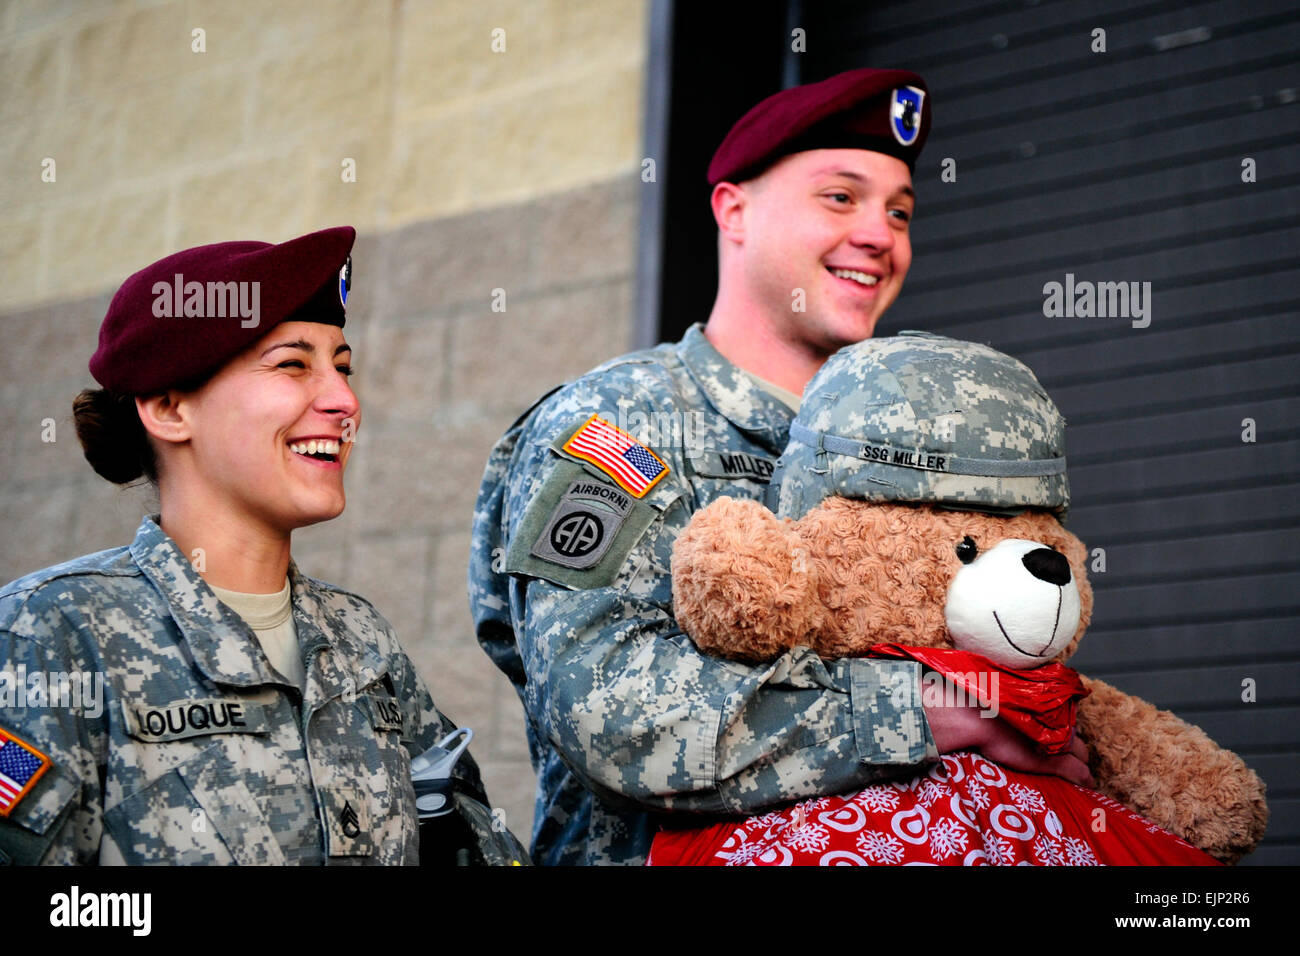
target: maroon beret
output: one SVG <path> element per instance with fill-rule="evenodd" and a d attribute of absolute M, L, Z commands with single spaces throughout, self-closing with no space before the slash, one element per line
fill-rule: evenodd
<path fill-rule="evenodd" d="M 154 393 L 203 378 L 283 321 L 309 321 L 344 326 L 346 295 L 351 286 L 350 254 L 356 231 L 349 225 L 311 233 L 279 244 L 251 241 L 234 241 L 195 247 L 167 256 L 127 278 L 113 298 L 100 328 L 98 349 L 88 364 L 91 374 L 105 388 L 121 394 L 140 395 Z"/>
<path fill-rule="evenodd" d="M 913 170 L 932 123 L 926 85 L 920 76 L 909 71 L 864 68 L 841 73 L 819 82 L 786 89 L 758 103 L 733 126 L 713 156 L 707 173 L 710 186 L 722 181 L 739 182 L 752 178 L 782 157 L 803 150 L 848 148 L 871 150 L 899 158 Z"/>

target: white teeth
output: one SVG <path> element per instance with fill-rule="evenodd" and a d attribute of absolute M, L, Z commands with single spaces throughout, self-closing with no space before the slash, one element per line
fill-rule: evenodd
<path fill-rule="evenodd" d="M 322 439 L 296 443 L 292 443 L 288 446 L 294 453 L 308 455 L 319 453 L 338 456 L 341 446 L 339 441 Z"/>
<path fill-rule="evenodd" d="M 832 274 L 838 277 L 848 279 L 867 286 L 875 286 L 878 282 L 878 278 L 859 271 L 840 269 L 832 269 Z"/>

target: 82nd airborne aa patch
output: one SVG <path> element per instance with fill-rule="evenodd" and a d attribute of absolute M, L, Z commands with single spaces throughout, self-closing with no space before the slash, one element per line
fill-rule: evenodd
<path fill-rule="evenodd" d="M 589 462 L 611 477 L 619 486 L 636 498 L 641 498 L 669 473 L 669 468 L 655 453 L 625 432 L 594 414 L 562 446 L 563 451 Z"/>
<path fill-rule="evenodd" d="M 604 587 L 614 582 L 628 555 L 663 510 L 648 501 L 634 497 L 602 474 L 593 477 L 591 465 L 566 457 L 556 461 L 545 483 L 532 497 L 509 545 L 503 566 L 505 573 L 521 573 L 577 589 Z M 560 453 L 562 440 L 557 440 L 550 451 Z"/>
<path fill-rule="evenodd" d="M 573 481 L 536 540 L 530 553 L 545 561 L 576 570 L 584 570 L 595 566 L 606 554 L 631 510 L 632 501 L 612 487 L 589 479 Z"/>

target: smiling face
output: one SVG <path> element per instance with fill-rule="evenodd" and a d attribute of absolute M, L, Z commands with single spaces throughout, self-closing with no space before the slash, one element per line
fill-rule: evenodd
<path fill-rule="evenodd" d="M 954 550 L 963 564 L 949 586 L 944 611 L 949 636 L 956 648 L 980 654 L 1007 667 L 1029 669 L 1051 661 L 1077 633 L 1081 614 L 1080 590 L 1067 558 L 1053 546 L 1034 540 L 1006 538 L 995 542 L 981 553 L 971 537 L 966 536 Z"/>
<path fill-rule="evenodd" d="M 283 322 L 224 365 L 206 384 L 179 400 L 190 429 L 184 455 L 174 464 L 183 469 L 186 493 L 200 497 L 208 514 L 256 521 L 280 533 L 336 517 L 345 507 L 343 475 L 360 417 L 359 404 L 347 380 L 351 372 L 351 352 L 339 327 L 309 322 Z"/>
<path fill-rule="evenodd" d="M 744 234 L 744 277 L 751 298 L 762 306 L 779 335 L 824 355 L 871 336 L 880 317 L 897 298 L 911 262 L 909 227 L 915 204 L 909 169 L 900 159 L 856 148 L 801 151 L 785 158 L 743 186 L 749 198 Z M 803 289 L 804 311 L 795 311 L 796 289 Z"/>
<path fill-rule="evenodd" d="M 1087 552 L 1082 542 L 1047 512 L 1031 511 L 1008 517 L 922 505 L 873 503 L 832 496 L 797 522 L 809 553 L 822 556 L 819 572 L 819 603 L 831 611 L 815 645 L 820 654 L 836 657 L 859 654 L 872 644 L 886 642 L 929 647 L 960 647 L 1022 669 L 1070 657 L 1091 620 L 1093 599 L 1086 568 Z"/>

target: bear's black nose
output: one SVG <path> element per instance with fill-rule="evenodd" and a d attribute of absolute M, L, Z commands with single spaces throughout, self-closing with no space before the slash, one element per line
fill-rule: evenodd
<path fill-rule="evenodd" d="M 1029 572 L 1037 578 L 1061 587 L 1071 580 L 1071 572 L 1068 560 L 1059 552 L 1046 547 L 1033 550 L 1023 555 L 1022 562 Z"/>

